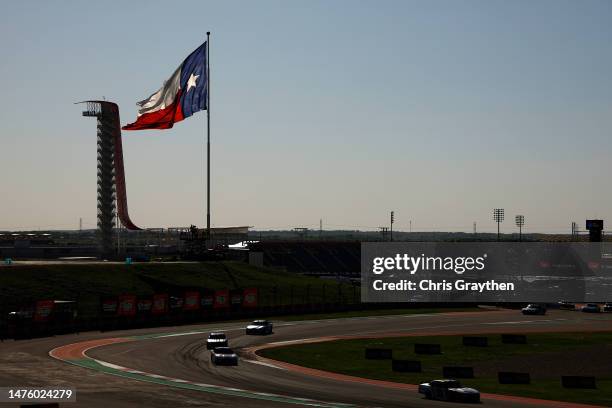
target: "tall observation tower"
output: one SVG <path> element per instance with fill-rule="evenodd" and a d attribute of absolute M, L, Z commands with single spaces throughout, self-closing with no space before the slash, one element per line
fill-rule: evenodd
<path fill-rule="evenodd" d="M 129 218 L 123 160 L 122 145 L 118 104 L 106 101 L 85 101 L 87 109 L 83 111 L 83 116 L 97 118 L 97 225 L 99 246 L 101 255 L 105 257 L 113 255 L 115 251 L 114 240 L 115 216 L 116 212 L 122 225 L 131 230 L 140 230 Z"/>

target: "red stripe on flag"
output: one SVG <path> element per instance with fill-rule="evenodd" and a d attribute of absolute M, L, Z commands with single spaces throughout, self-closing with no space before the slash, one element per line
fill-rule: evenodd
<path fill-rule="evenodd" d="M 156 129 L 167 129 L 172 128 L 175 122 L 178 122 L 184 119 L 182 108 L 180 103 L 182 90 L 179 90 L 172 104 L 165 108 L 154 112 L 144 114 L 138 117 L 137 121 L 121 128 L 124 130 L 133 130 Z"/>

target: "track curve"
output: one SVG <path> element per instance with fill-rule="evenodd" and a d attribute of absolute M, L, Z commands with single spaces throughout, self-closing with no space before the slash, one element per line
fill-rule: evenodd
<path fill-rule="evenodd" d="M 160 335 L 151 329 L 113 333 L 113 337 L 99 333 L 35 341 L 13 344 L 24 353 L 36 343 L 63 345 L 59 356 L 55 347 L 51 354 L 59 359 L 79 361 L 81 350 L 91 361 L 63 370 L 67 366 L 47 358 L 44 365 L 54 366 L 58 381 L 74 384 L 77 388 L 77 405 L 85 398 L 89 406 L 106 406 L 90 389 L 90 377 L 97 377 L 98 385 L 117 384 L 117 389 L 112 392 L 112 398 L 118 400 L 116 406 L 130 406 L 135 395 L 141 395 L 144 389 L 152 391 L 145 399 L 148 406 L 168 406 L 168 399 L 175 406 L 245 406 L 248 397 L 248 406 L 259 407 L 287 406 L 287 404 L 328 407 L 419 407 L 448 406 L 447 403 L 424 400 L 408 386 L 386 386 L 365 381 L 352 381 L 315 375 L 254 357 L 254 350 L 269 343 L 289 342 L 322 337 L 409 335 L 490 333 L 497 332 L 598 331 L 612 328 L 612 315 L 584 315 L 580 313 L 553 311 L 546 316 L 526 317 L 515 311 L 502 311 L 373 317 L 297 322 L 278 322 L 273 336 L 257 337 L 244 335 L 243 325 L 234 323 L 172 328 Z M 230 339 L 230 345 L 239 351 L 242 357 L 239 367 L 215 367 L 210 364 L 203 343 L 206 333 L 225 329 Z M 488 397 L 483 395 L 484 407 L 552 406 L 537 400 Z M 76 351 L 74 341 L 93 341 Z M 94 364 L 95 372 L 82 370 L 88 364 Z M 73 369 L 79 371 L 79 379 L 73 379 Z M 116 371 L 125 371 L 119 376 Z M 115 374 L 112 379 L 107 374 Z"/>

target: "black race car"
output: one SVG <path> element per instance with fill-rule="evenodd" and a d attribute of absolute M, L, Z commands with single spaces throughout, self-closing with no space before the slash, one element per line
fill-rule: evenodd
<path fill-rule="evenodd" d="M 246 335 L 268 335 L 273 333 L 273 324 L 266 320 L 256 320 L 249 324 L 246 328 Z"/>
<path fill-rule="evenodd" d="M 575 304 L 571 302 L 567 301 L 559 301 L 558 304 L 560 309 L 565 310 L 575 310 Z"/>
<path fill-rule="evenodd" d="M 530 304 L 526 307 L 521 309 L 522 313 L 525 315 L 545 315 L 546 313 L 546 307 L 542 305 L 538 304 Z"/>
<path fill-rule="evenodd" d="M 463 387 L 459 381 L 452 379 L 443 379 L 439 380 L 434 380 L 427 383 L 420 384 L 418 388 L 418 392 L 424 395 L 426 398 L 436 400 L 469 403 L 476 403 L 480 402 L 480 393 L 478 390 L 471 388 Z"/>
<path fill-rule="evenodd" d="M 211 362 L 216 365 L 238 365 L 238 357 L 236 353 L 232 349 L 228 347 L 215 347 L 211 352 Z"/>
<path fill-rule="evenodd" d="M 603 311 L 606 312 L 612 312 L 612 303 L 605 303 L 603 307 Z"/>
<path fill-rule="evenodd" d="M 227 347 L 228 345 L 228 341 L 226 335 L 223 333 L 217 332 L 213 332 L 209 334 L 209 335 L 206 342 L 207 349 L 213 349 L 216 347 Z"/>

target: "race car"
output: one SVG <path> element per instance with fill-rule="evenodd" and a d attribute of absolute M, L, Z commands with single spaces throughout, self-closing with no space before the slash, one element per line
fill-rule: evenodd
<path fill-rule="evenodd" d="M 215 347 L 211 352 L 211 362 L 215 365 L 238 365 L 238 357 L 236 353 L 232 349 L 228 347 Z"/>
<path fill-rule="evenodd" d="M 546 313 L 546 307 L 542 305 L 538 304 L 530 304 L 526 307 L 521 309 L 523 315 L 545 315 Z"/>
<path fill-rule="evenodd" d="M 211 333 L 210 333 L 207 339 L 206 344 L 208 350 L 213 349 L 216 347 L 227 347 L 228 345 L 228 341 L 226 335 L 223 333 L 217 332 L 213 332 Z"/>
<path fill-rule="evenodd" d="M 480 402 L 480 392 L 477 390 L 472 388 L 462 387 L 461 383 L 454 379 L 443 379 L 439 380 L 435 380 L 425 383 L 420 384 L 417 391 L 428 399 L 457 402 L 469 403 L 476 403 Z"/>
<path fill-rule="evenodd" d="M 565 310 L 575 310 L 575 304 L 571 302 L 567 301 L 559 301 L 558 304 L 560 309 Z"/>
<path fill-rule="evenodd" d="M 606 303 L 605 303 L 603 307 L 603 311 L 606 312 L 612 312 L 612 303 L 608 303 L 610 302 Z"/>
<path fill-rule="evenodd" d="M 602 311 L 601 310 L 598 304 L 592 303 L 588 303 L 581 308 L 581 311 L 587 313 L 599 313 Z"/>
<path fill-rule="evenodd" d="M 246 335 L 267 335 L 273 333 L 273 324 L 266 320 L 256 320 L 249 324 L 246 328 Z"/>

